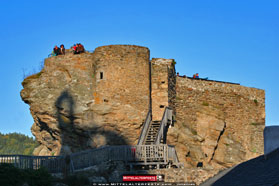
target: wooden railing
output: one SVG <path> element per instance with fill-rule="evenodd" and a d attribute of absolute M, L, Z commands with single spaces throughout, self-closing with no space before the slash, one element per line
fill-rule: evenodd
<path fill-rule="evenodd" d="M 68 164 L 65 156 L 35 156 L 13 155 L 0 155 L 0 163 L 10 163 L 15 165 L 13 166 L 23 169 L 37 169 L 41 167 L 47 168 L 49 172 L 54 173 L 60 173 L 68 169 L 72 172 L 100 164 L 104 162 L 113 161 L 123 161 L 127 165 L 168 165 L 173 164 L 175 165 L 179 163 L 174 147 L 163 144 L 159 145 L 141 145 L 129 146 L 125 145 L 121 146 L 107 146 L 95 149 L 92 149 L 80 152 L 74 153 L 68 156 L 69 159 Z"/>
<path fill-rule="evenodd" d="M 127 165 L 130 164 L 137 165 L 135 164 L 142 165 L 159 164 L 163 164 L 167 165 L 169 161 L 168 156 L 171 152 L 168 152 L 168 145 L 138 145 L 134 146 L 108 146 L 96 149 L 89 150 L 78 153 L 71 154 L 72 167 L 73 171 L 74 171 L 109 161 L 124 161 Z"/>
<path fill-rule="evenodd" d="M 172 124 L 172 110 L 170 108 L 166 107 L 166 108 L 163 115 L 162 119 L 160 123 L 160 127 L 158 131 L 158 134 L 155 141 L 155 144 L 158 145 L 160 144 L 162 140 L 165 142 L 166 136 L 167 134 L 166 133 L 168 125 Z"/>
<path fill-rule="evenodd" d="M 151 111 L 150 109 L 145 120 L 144 125 L 143 123 L 143 128 L 141 132 L 140 137 L 138 141 L 137 145 L 143 145 L 144 140 L 147 134 L 148 129 L 151 122 L 152 120 Z"/>
<path fill-rule="evenodd" d="M 58 172 L 62 172 L 63 169 L 65 165 L 64 164 L 64 160 L 62 156 L 36 156 L 16 155 L 0 155 L 0 163 L 8 163 L 12 164 L 16 167 L 17 167 L 21 169 L 39 169 L 40 167 L 44 167 L 48 169 L 50 172 L 54 173 Z"/>

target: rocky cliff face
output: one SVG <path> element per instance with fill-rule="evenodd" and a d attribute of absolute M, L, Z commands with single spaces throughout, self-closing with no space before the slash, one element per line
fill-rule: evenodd
<path fill-rule="evenodd" d="M 34 152 L 35 155 L 56 155 L 69 153 L 105 145 L 136 145 L 141 129 L 150 105 L 153 111 L 153 120 L 160 120 L 165 107 L 172 107 L 176 116 L 176 124 L 168 130 L 167 143 L 175 146 L 180 161 L 184 163 L 187 169 L 200 167 L 202 173 L 209 172 L 199 182 L 218 172 L 218 170 L 235 165 L 239 163 L 257 156 L 263 153 L 263 131 L 265 124 L 265 94 L 263 90 L 228 83 L 184 78 L 175 76 L 175 64 L 174 60 L 155 58 L 150 61 L 149 50 L 144 47 L 125 45 L 111 45 L 97 48 L 93 53 L 86 53 L 75 55 L 68 53 L 66 55 L 46 58 L 43 70 L 39 73 L 28 77 L 22 82 L 24 88 L 21 92 L 21 96 L 24 102 L 30 105 L 30 110 L 35 122 L 31 129 L 37 141 L 41 144 Z M 192 175 L 185 175 L 188 181 L 195 180 Z"/>
<path fill-rule="evenodd" d="M 86 53 L 75 55 L 68 53 L 64 55 L 46 58 L 43 70 L 39 73 L 28 77 L 22 82 L 24 88 L 21 92 L 21 96 L 25 103 L 29 104 L 31 113 L 34 119 L 34 123 L 31 130 L 37 141 L 41 144 L 34 152 L 35 155 L 56 155 L 74 152 L 85 149 L 97 147 L 104 145 L 115 145 L 136 144 L 138 138 L 140 133 L 140 128 L 147 114 L 149 105 L 149 51 L 147 48 L 135 46 L 111 46 L 99 47 L 92 53 Z"/>

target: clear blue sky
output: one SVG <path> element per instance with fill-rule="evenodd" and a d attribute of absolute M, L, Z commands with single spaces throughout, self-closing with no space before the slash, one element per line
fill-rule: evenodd
<path fill-rule="evenodd" d="M 83 43 L 86 49 L 92 50 L 99 46 L 113 44 L 134 44 L 148 47 L 151 51 L 151 57 L 174 58 L 177 62 L 176 70 L 181 74 L 191 75 L 199 71 L 200 76 L 216 80 L 240 83 L 245 86 L 258 88 L 266 90 L 266 125 L 279 125 L 279 72 L 279 1 L 275 0 L 199 0 L 111 0 L 65 1 L 61 0 L 51 1 L 31 1 L 27 0 L 7 1 L 2 0 L 0 8 L 1 19 L 0 28 L 1 54 L 0 83 L 1 87 L 0 96 L 1 105 L 0 110 L 0 132 L 4 133 L 13 132 L 19 132 L 31 136 L 30 128 L 33 123 L 28 106 L 20 98 L 21 83 L 23 79 L 23 72 L 30 73 L 37 71 L 41 62 L 51 52 L 54 45 L 64 44 L 66 48 L 77 42 Z"/>

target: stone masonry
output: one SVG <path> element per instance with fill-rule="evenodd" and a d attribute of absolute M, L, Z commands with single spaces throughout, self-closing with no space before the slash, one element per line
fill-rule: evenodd
<path fill-rule="evenodd" d="M 265 124 L 265 92 L 259 89 L 246 87 L 234 84 L 178 77 L 176 78 L 176 116 L 177 122 L 174 128 L 171 128 L 168 134 L 169 143 L 175 145 L 180 159 L 189 167 L 197 166 L 199 162 L 203 164 L 203 167 L 210 169 L 214 168 L 218 168 L 230 167 L 246 160 L 256 157 L 263 153 L 263 131 Z"/>
<path fill-rule="evenodd" d="M 151 89 L 152 111 L 152 120 L 155 121 L 159 121 L 161 120 L 166 107 L 174 108 L 175 98 L 175 72 L 174 61 L 173 59 L 153 58 L 151 61 Z"/>
<path fill-rule="evenodd" d="M 179 77 L 176 77 L 175 66 L 175 61 L 171 59 L 154 58 L 150 61 L 149 48 L 131 45 L 110 45 L 96 48 L 94 52 L 75 55 L 69 52 L 64 55 L 47 58 L 42 71 L 26 78 L 22 83 L 24 88 L 21 92 L 21 96 L 24 102 L 30 105 L 30 111 L 34 120 L 31 131 L 41 145 L 34 151 L 34 155 L 53 155 L 66 154 L 86 149 L 99 147 L 105 145 L 135 145 L 140 135 L 144 120 L 149 109 L 152 107 L 153 121 L 160 121 L 162 117 L 165 107 L 171 107 L 174 111 L 176 123 L 168 130 L 167 143 L 175 146 L 180 161 L 184 163 L 185 168 L 200 168 L 211 173 L 237 164 L 257 156 L 263 153 L 263 131 L 265 124 L 265 92 L 262 90 L 229 83 Z"/>
<path fill-rule="evenodd" d="M 24 101 L 30 105 L 30 110 L 35 122 L 32 127 L 32 132 L 36 139 L 41 144 L 34 152 L 35 155 L 58 155 L 106 145 L 136 144 L 140 133 L 140 129 L 149 109 L 149 104 L 150 100 L 149 95 L 149 50 L 144 47 L 125 45 L 120 45 L 116 46 L 106 46 L 97 48 L 93 53 L 86 53 L 74 56 L 71 52 L 64 55 L 46 58 L 44 68 L 40 73 L 27 77 L 22 84 L 24 88 L 21 92 L 21 96 Z"/>

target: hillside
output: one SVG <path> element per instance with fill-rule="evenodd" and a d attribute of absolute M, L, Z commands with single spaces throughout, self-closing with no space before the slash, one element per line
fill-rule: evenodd
<path fill-rule="evenodd" d="M 18 133 L 14 133 L 4 134 L 0 133 L 0 153 L 1 155 L 6 154 L 17 154 L 28 155 L 32 155 L 33 150 L 38 146 L 38 143 L 31 137 L 29 137 L 23 134 Z"/>

